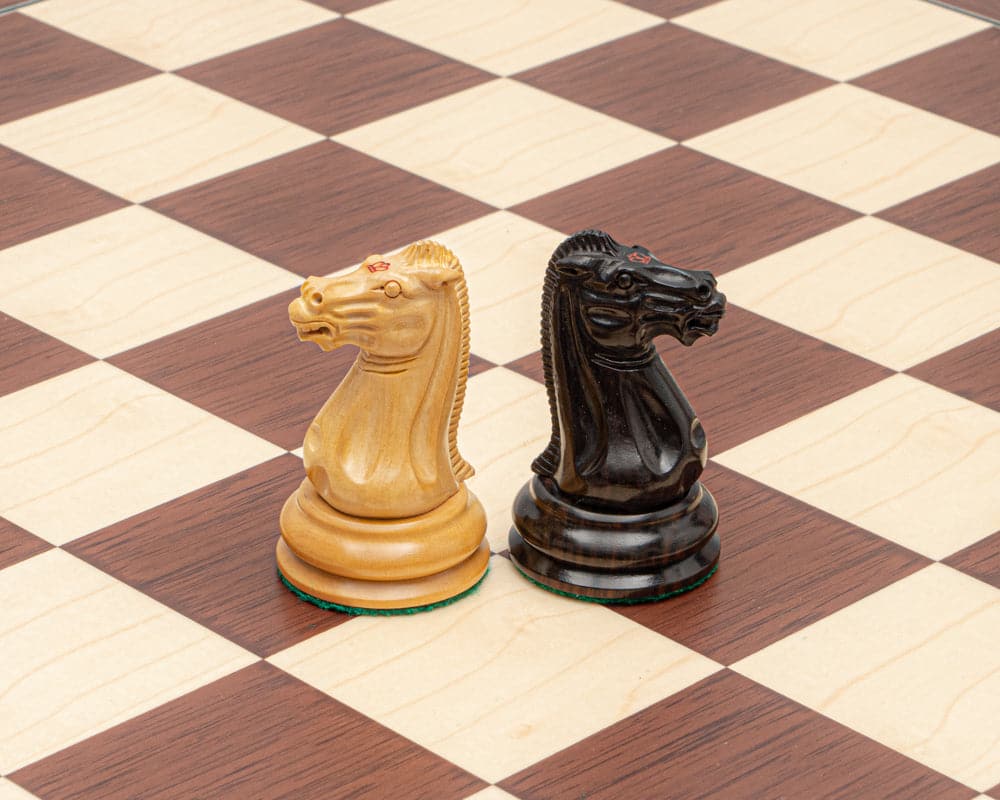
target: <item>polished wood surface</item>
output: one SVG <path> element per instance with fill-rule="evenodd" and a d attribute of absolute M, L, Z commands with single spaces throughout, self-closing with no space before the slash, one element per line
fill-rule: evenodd
<path fill-rule="evenodd" d="M 329 278 L 309 277 L 288 311 L 300 339 L 328 352 L 348 343 L 360 349 L 356 361 L 308 428 L 302 453 L 307 478 L 283 506 L 277 556 L 280 573 L 299 590 L 328 603 L 370 609 L 403 608 L 433 604 L 462 593 L 483 578 L 489 560 L 485 510 L 463 483 L 474 471 L 458 450 L 457 436 L 469 369 L 469 319 L 467 286 L 459 260 L 445 247 L 433 242 L 420 242 L 390 256 L 370 255 L 355 271 Z"/>
<path fill-rule="evenodd" d="M 613 602 L 656 599 L 694 587 L 711 575 L 719 560 L 718 509 L 710 493 L 697 481 L 707 461 L 707 439 L 701 423 L 655 349 L 653 337 L 666 334 L 687 345 L 716 332 L 726 304 L 711 273 L 670 267 L 641 245 L 623 246 L 602 231 L 586 230 L 567 238 L 553 253 L 546 272 L 542 303 L 542 361 L 552 420 L 550 444 L 531 466 L 536 475 L 514 499 L 510 557 L 525 574 L 548 587 L 577 596 Z"/>

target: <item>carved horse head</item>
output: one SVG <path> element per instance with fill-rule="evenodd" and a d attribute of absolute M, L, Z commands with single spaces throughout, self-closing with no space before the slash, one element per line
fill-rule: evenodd
<path fill-rule="evenodd" d="M 686 270 L 663 263 L 644 247 L 621 245 L 601 231 L 583 231 L 564 241 L 550 259 L 549 276 L 557 280 L 571 305 L 578 309 L 583 323 L 582 331 L 592 342 L 598 353 L 608 351 L 627 360 L 648 353 L 654 336 L 669 335 L 688 346 L 701 336 L 714 334 L 725 308 L 725 297 L 717 291 L 715 278 L 710 272 Z"/>
<path fill-rule="evenodd" d="M 336 509 L 356 516 L 403 517 L 426 512 L 457 491 L 459 482 L 473 473 L 457 448 L 457 429 L 464 397 L 469 358 L 469 320 L 466 284 L 459 260 L 446 248 L 434 242 L 417 242 L 392 256 L 371 255 L 353 272 L 328 278 L 311 277 L 302 285 L 301 296 L 289 305 L 289 316 L 301 340 L 314 342 L 326 352 L 349 343 L 361 349 L 354 366 L 320 412 L 307 433 L 304 452 L 307 475 L 321 496 Z"/>
<path fill-rule="evenodd" d="M 697 418 L 656 352 L 654 337 L 668 334 L 686 345 L 716 332 L 726 302 L 710 272 L 685 270 L 662 262 L 643 246 L 623 246 L 603 231 L 587 230 L 569 237 L 553 253 L 545 275 L 542 315 L 542 358 L 552 417 L 552 439 L 532 466 L 537 475 L 554 480 L 562 492 L 581 496 L 594 505 L 630 503 L 637 508 L 679 499 L 690 489 L 705 463 L 705 437 Z"/>

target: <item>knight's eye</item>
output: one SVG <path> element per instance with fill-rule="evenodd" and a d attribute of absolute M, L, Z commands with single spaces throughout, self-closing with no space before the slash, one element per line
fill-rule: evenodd
<path fill-rule="evenodd" d="M 397 297 L 401 292 L 401 287 L 399 283 L 395 281 L 389 281 L 383 286 L 383 290 L 386 295 L 391 298 Z"/>
<path fill-rule="evenodd" d="M 628 289 L 633 286 L 634 280 L 631 274 L 627 273 L 620 273 L 616 279 L 616 285 L 622 289 Z"/>

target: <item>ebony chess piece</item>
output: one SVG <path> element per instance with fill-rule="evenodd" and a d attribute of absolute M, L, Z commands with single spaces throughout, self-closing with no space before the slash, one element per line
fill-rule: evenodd
<path fill-rule="evenodd" d="M 726 302 L 710 272 L 685 270 L 663 263 L 642 246 L 623 247 L 604 232 L 589 229 L 567 238 L 553 253 L 545 275 L 542 305 L 542 359 L 552 418 L 552 440 L 531 466 L 535 474 L 515 498 L 509 542 L 512 561 L 527 577 L 553 590 L 601 602 L 637 602 L 660 599 L 695 587 L 714 573 L 719 559 L 718 512 L 714 498 L 698 480 L 707 461 L 707 441 L 702 425 L 654 347 L 653 338 L 667 333 L 686 345 L 716 332 Z"/>

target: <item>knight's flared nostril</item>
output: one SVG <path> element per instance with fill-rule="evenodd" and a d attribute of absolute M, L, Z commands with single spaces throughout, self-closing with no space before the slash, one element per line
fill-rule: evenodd
<path fill-rule="evenodd" d="M 324 298 L 322 292 L 314 291 L 310 296 L 310 300 L 313 304 L 320 307 L 323 303 Z"/>

